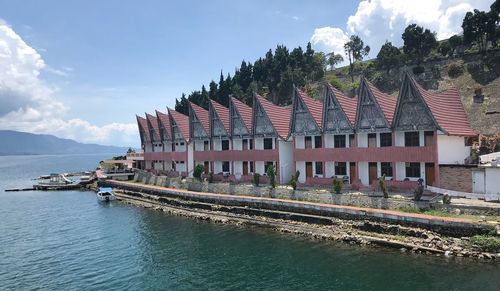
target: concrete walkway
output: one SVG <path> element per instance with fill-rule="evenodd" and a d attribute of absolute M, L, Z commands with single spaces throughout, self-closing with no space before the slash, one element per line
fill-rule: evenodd
<path fill-rule="evenodd" d="M 118 189 L 120 185 L 147 190 L 151 190 L 161 192 L 167 192 L 188 197 L 211 198 L 221 200 L 230 200 L 246 202 L 262 202 L 266 201 L 275 204 L 284 204 L 296 207 L 311 208 L 324 211 L 360 215 L 371 217 L 382 218 L 404 222 L 413 222 L 421 224 L 449 226 L 456 226 L 471 227 L 471 225 L 481 225 L 475 220 L 464 218 L 446 217 L 434 216 L 417 213 L 409 213 L 391 210 L 378 209 L 339 205 L 318 203 L 302 201 L 262 197 L 222 194 L 218 194 L 202 192 L 197 192 L 174 188 L 170 188 L 129 182 L 115 181 L 105 181 Z"/>

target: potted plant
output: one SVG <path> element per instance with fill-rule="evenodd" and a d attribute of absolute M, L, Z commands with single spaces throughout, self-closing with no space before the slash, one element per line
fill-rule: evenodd
<path fill-rule="evenodd" d="M 335 177 L 333 180 L 333 187 L 335 194 L 341 194 L 341 191 L 343 187 L 343 182 Z"/>

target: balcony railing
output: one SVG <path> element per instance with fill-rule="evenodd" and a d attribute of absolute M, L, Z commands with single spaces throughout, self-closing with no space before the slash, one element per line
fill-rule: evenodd
<path fill-rule="evenodd" d="M 306 149 L 294 149 L 294 159 L 297 161 L 326 161 L 349 162 L 365 161 L 376 162 L 435 162 L 437 157 L 435 148 L 431 146 L 419 147 L 404 147 L 393 146 L 389 147 L 369 147 L 363 148 L 359 147 L 343 148 L 328 148 Z"/>

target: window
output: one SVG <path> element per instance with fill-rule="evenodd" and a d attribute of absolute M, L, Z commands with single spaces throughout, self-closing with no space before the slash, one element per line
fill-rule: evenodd
<path fill-rule="evenodd" d="M 315 136 L 314 139 L 315 148 L 322 148 L 322 136 Z"/>
<path fill-rule="evenodd" d="M 347 171 L 346 166 L 346 162 L 335 162 L 335 175 L 346 175 Z"/>
<path fill-rule="evenodd" d="M 180 146 L 184 146 L 184 142 L 182 142 L 181 141 Z"/>
<path fill-rule="evenodd" d="M 273 143 L 272 138 L 264 138 L 263 144 L 264 142 L 264 148 L 265 150 L 272 149 L 273 149 Z"/>
<path fill-rule="evenodd" d="M 337 148 L 345 148 L 346 146 L 346 139 L 345 135 L 335 135 L 334 138 L 334 147 Z"/>
<path fill-rule="evenodd" d="M 420 146 L 419 137 L 419 132 L 405 132 L 405 146 L 408 147 L 416 147 Z"/>
<path fill-rule="evenodd" d="M 224 151 L 229 150 L 229 140 L 222 140 L 222 150 Z"/>
<path fill-rule="evenodd" d="M 349 137 L 349 147 L 354 147 L 355 137 L 355 135 L 354 134 L 350 134 Z"/>
<path fill-rule="evenodd" d="M 225 172 L 229 172 L 230 170 L 230 166 L 229 161 L 223 161 L 222 166 L 222 171 Z"/>
<path fill-rule="evenodd" d="M 420 163 L 411 163 L 407 162 L 406 165 L 406 177 L 415 178 L 420 178 Z"/>
<path fill-rule="evenodd" d="M 311 136 L 306 136 L 305 139 L 305 146 L 306 150 L 308 148 L 312 148 L 312 140 Z"/>
<path fill-rule="evenodd" d="M 209 141 L 204 141 L 204 151 L 208 151 L 209 149 Z"/>
<path fill-rule="evenodd" d="M 388 147 L 392 146 L 392 133 L 380 133 L 380 147 Z"/>
<path fill-rule="evenodd" d="M 243 139 L 242 144 L 242 149 L 244 150 L 248 150 L 248 141 L 247 139 Z"/>
<path fill-rule="evenodd" d="M 274 162 L 269 161 L 265 163 L 265 167 L 264 169 L 266 175 L 267 173 L 268 168 L 274 165 Z"/>
<path fill-rule="evenodd" d="M 253 139 L 248 139 L 249 149 L 252 150 L 253 148 Z"/>
<path fill-rule="evenodd" d="M 316 162 L 315 165 L 315 169 L 316 175 L 323 175 L 323 162 Z"/>
<path fill-rule="evenodd" d="M 388 162 L 381 162 L 381 174 L 386 176 L 387 177 L 392 177 L 393 175 L 392 163 Z"/>
<path fill-rule="evenodd" d="M 431 146 L 433 142 L 434 132 L 432 131 L 425 131 L 424 134 L 424 146 Z"/>
<path fill-rule="evenodd" d="M 376 135 L 375 133 L 372 133 L 368 134 L 368 147 L 374 147 L 378 146 L 376 144 Z"/>
<path fill-rule="evenodd" d="M 253 161 L 250 161 L 249 164 L 249 172 L 251 173 L 255 172 L 254 171 Z"/>

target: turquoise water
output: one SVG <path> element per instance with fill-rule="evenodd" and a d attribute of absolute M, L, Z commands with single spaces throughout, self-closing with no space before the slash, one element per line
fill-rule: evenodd
<path fill-rule="evenodd" d="M 107 156 L 88 155 L 84 156 L 28 156 L 0 157 L 0 290 L 103 290 L 144 289 L 195 290 L 244 289 L 248 290 L 277 289 L 307 290 L 312 289 L 347 290 L 498 290 L 500 286 L 500 265 L 480 262 L 405 254 L 392 250 L 355 246 L 309 239 L 258 228 L 216 224 L 171 215 L 118 203 L 102 204 L 97 202 L 94 193 L 77 191 L 53 192 L 2 192 L 6 188 L 32 185 L 31 178 L 42 174 L 90 169 Z"/>

